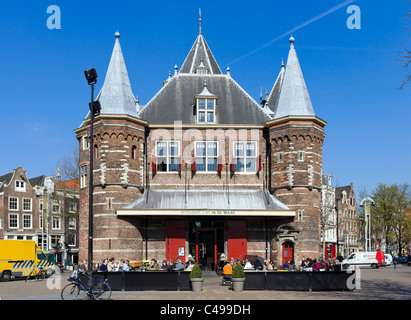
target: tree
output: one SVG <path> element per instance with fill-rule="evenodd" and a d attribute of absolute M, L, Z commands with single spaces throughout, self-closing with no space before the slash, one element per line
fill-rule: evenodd
<path fill-rule="evenodd" d="M 56 177 L 55 191 L 52 200 L 58 203 L 61 216 L 64 220 L 64 230 L 65 244 L 72 244 L 77 242 L 78 237 L 79 205 L 79 153 L 78 146 L 74 145 L 71 151 L 62 156 L 58 162 L 57 167 L 61 174 L 61 177 Z"/>
<path fill-rule="evenodd" d="M 409 184 L 395 184 L 388 186 L 384 184 L 378 184 L 377 188 L 373 191 L 372 197 L 375 202 L 375 207 L 372 208 L 372 225 L 375 227 L 374 234 L 381 232 L 386 241 L 387 244 L 397 244 L 398 254 L 400 255 L 402 251 L 410 241 L 410 230 L 411 224 L 409 215 L 407 215 L 407 210 L 411 205 L 411 192 Z"/>

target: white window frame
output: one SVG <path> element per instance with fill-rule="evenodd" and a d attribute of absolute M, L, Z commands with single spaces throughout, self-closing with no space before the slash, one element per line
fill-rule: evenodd
<path fill-rule="evenodd" d="M 22 200 L 23 204 L 22 202 L 23 210 L 25 212 L 32 212 L 33 204 L 33 202 L 31 198 L 23 198 Z M 29 204 L 29 209 L 26 209 L 25 206 L 27 203 L 26 204 L 27 199 Z"/>
<path fill-rule="evenodd" d="M 15 191 L 18 192 L 26 192 L 26 185 L 25 181 L 19 180 L 15 180 Z"/>
<path fill-rule="evenodd" d="M 87 164 L 83 164 L 81 165 L 80 166 L 80 188 L 85 188 L 87 185 L 87 175 L 88 177 L 87 170 Z"/>
<path fill-rule="evenodd" d="M 216 98 L 204 97 L 198 97 L 196 100 L 196 109 L 197 123 L 200 124 L 215 124 L 216 122 Z M 208 101 L 212 101 L 213 103 L 213 107 L 212 109 L 208 109 L 209 105 L 208 106 Z M 204 100 L 204 109 L 200 109 L 200 100 Z M 213 121 L 208 121 L 208 114 L 212 114 L 213 116 Z M 200 121 L 200 114 L 204 113 L 204 121 Z"/>
<path fill-rule="evenodd" d="M 87 137 L 86 135 L 82 137 L 82 140 L 83 150 L 85 150 L 89 149 L 90 145 L 90 142 L 88 136 Z"/>
<path fill-rule="evenodd" d="M 255 174 L 257 171 L 258 145 L 257 141 L 236 141 L 234 142 L 233 143 L 233 155 L 235 167 L 235 171 L 236 173 L 247 174 Z M 255 148 L 254 146 L 255 154 L 253 155 L 247 156 L 248 144 L 254 144 Z M 235 148 L 237 144 L 243 144 L 244 148 L 244 150 L 243 148 L 244 154 L 241 156 L 237 156 L 237 150 L 241 150 L 239 148 Z M 250 159 L 254 161 L 254 166 L 253 170 L 251 170 L 247 171 L 247 159 Z M 238 170 L 237 159 L 243 159 L 244 163 L 243 165 L 244 171 L 240 171 Z"/>
<path fill-rule="evenodd" d="M 33 215 L 31 214 L 23 214 L 23 229 L 33 229 Z M 26 227 L 26 222 L 29 222 L 29 225 L 27 226 Z"/>
<path fill-rule="evenodd" d="M 61 230 L 61 218 L 56 216 L 52 216 L 52 230 Z"/>
<path fill-rule="evenodd" d="M 57 200 L 52 200 L 52 213 L 55 214 L 60 214 L 61 212 L 61 205 L 59 201 Z M 56 209 L 58 210 L 55 210 Z"/>
<path fill-rule="evenodd" d="M 155 151 L 156 159 L 157 173 L 175 173 L 179 171 L 179 164 L 181 151 L 180 148 L 180 141 L 170 140 L 159 140 L 155 141 Z M 166 143 L 166 155 L 159 155 L 159 151 L 158 144 L 160 143 Z M 172 143 L 176 143 L 177 145 L 177 154 L 169 155 L 170 147 L 171 142 Z M 166 160 L 166 170 L 159 170 L 159 159 L 163 159 L 165 158 Z M 170 165 L 176 165 L 176 170 L 170 170 Z M 171 161 L 172 158 L 177 159 L 176 163 L 172 164 Z"/>
<path fill-rule="evenodd" d="M 8 218 L 9 222 L 8 220 L 8 225 L 9 229 L 19 229 L 19 214 L 17 213 L 9 213 Z M 17 226 L 11 226 L 11 216 L 16 216 L 16 222 Z"/>
<path fill-rule="evenodd" d="M 195 144 L 194 153 L 196 160 L 196 172 L 203 173 L 201 172 L 207 173 L 211 173 L 209 172 L 216 173 L 218 170 L 218 166 L 219 146 L 218 141 L 196 141 Z M 197 152 L 197 145 L 199 144 L 201 143 L 205 144 L 205 155 L 199 155 Z M 209 151 L 208 144 L 215 144 L 216 154 L 217 155 L 209 155 L 208 152 Z M 199 159 L 205 159 L 205 170 L 200 170 L 199 167 L 199 163 L 200 163 Z M 214 159 L 215 163 L 215 170 L 209 170 L 209 165 L 213 165 L 209 161 L 210 159 Z"/>
<path fill-rule="evenodd" d="M 8 206 L 9 211 L 19 211 L 19 198 L 17 197 L 9 197 Z M 11 208 L 11 199 L 16 199 L 16 208 Z"/>

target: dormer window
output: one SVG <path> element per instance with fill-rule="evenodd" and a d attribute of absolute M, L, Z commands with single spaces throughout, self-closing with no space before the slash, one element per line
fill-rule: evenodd
<path fill-rule="evenodd" d="M 196 66 L 195 73 L 198 74 L 208 74 L 208 69 L 203 63 L 203 59 L 201 59 L 201 62 L 199 66 L 197 68 Z"/>
<path fill-rule="evenodd" d="M 215 123 L 215 100 L 217 99 L 209 99 L 199 98 L 201 99 L 197 99 L 198 112 L 197 113 L 197 122 L 200 123 Z"/>
<path fill-rule="evenodd" d="M 196 119 L 197 123 L 201 124 L 216 123 L 216 111 L 217 97 L 208 91 L 207 87 L 207 83 L 208 82 L 204 81 L 204 88 L 202 92 L 196 97 Z"/>

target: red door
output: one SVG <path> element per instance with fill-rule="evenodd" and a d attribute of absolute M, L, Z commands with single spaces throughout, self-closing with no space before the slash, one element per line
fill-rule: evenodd
<path fill-rule="evenodd" d="M 283 254 L 282 261 L 283 265 L 287 260 L 290 262 L 294 259 L 294 255 L 293 252 L 294 248 L 294 244 L 291 242 L 284 242 L 282 246 L 282 250 Z"/>
<path fill-rule="evenodd" d="M 183 263 L 185 263 L 185 255 L 186 257 L 185 248 L 185 242 L 186 234 L 185 230 L 186 226 L 186 221 L 166 221 L 166 259 L 174 261 L 175 259 L 180 258 Z"/>
<path fill-rule="evenodd" d="M 228 259 L 234 258 L 235 260 L 238 258 L 243 259 L 246 254 L 247 256 L 247 225 L 245 220 L 227 220 L 228 234 Z"/>

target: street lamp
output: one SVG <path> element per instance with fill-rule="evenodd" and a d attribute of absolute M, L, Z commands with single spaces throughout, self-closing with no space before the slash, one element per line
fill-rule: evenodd
<path fill-rule="evenodd" d="M 94 147 L 93 138 L 93 127 L 94 117 L 100 114 L 101 107 L 99 101 L 94 101 L 94 86 L 97 82 L 97 71 L 93 68 L 84 71 L 84 73 L 89 85 L 91 85 L 91 103 L 89 104 L 90 112 L 90 140 L 89 149 L 90 153 L 89 184 L 89 228 L 88 251 L 88 270 L 90 276 L 89 279 L 91 281 L 92 272 L 93 264 L 92 262 L 93 258 L 93 215 L 92 211 L 93 203 L 93 151 Z"/>
<path fill-rule="evenodd" d="M 50 247 L 49 242 L 49 226 L 50 206 L 50 194 L 54 192 L 54 183 L 51 177 L 47 177 L 45 180 L 44 185 L 46 189 L 47 193 L 47 218 L 45 222 L 44 219 L 44 213 L 43 216 L 43 229 L 44 231 L 44 226 L 46 226 L 46 249 L 48 252 Z M 45 207 L 44 200 L 43 201 L 43 208 Z M 44 237 L 42 240 L 44 244 Z"/>
<path fill-rule="evenodd" d="M 360 205 L 360 207 L 364 207 L 365 223 L 365 243 L 364 247 L 366 253 L 369 250 L 371 250 L 371 231 L 370 210 L 370 206 L 375 206 L 375 202 L 372 198 L 368 197 L 361 200 Z"/>
<path fill-rule="evenodd" d="M 337 235 L 336 239 L 337 251 L 336 255 L 338 258 L 339 254 L 339 219 L 338 206 L 338 202 L 339 202 L 341 198 L 337 196 L 335 209 L 336 211 L 336 229 Z"/>

